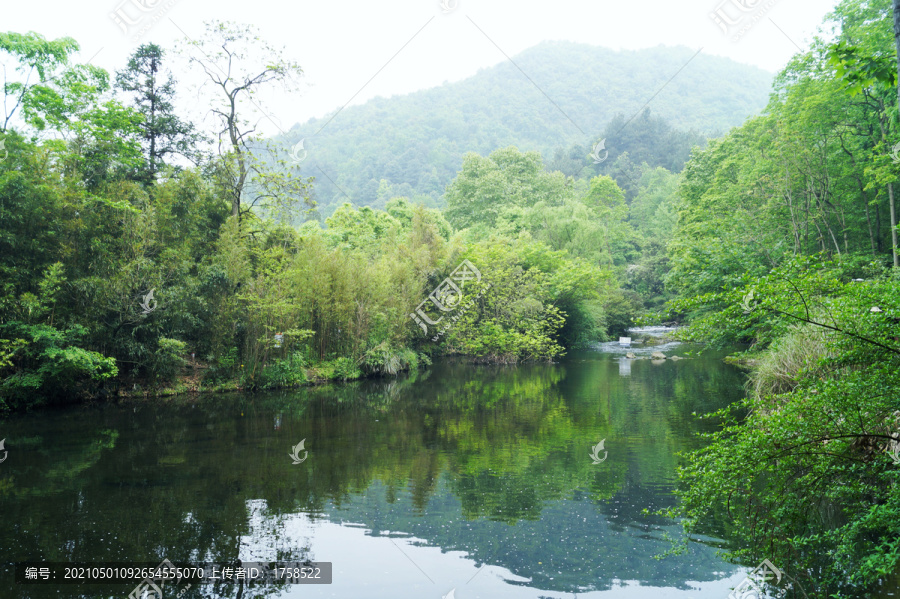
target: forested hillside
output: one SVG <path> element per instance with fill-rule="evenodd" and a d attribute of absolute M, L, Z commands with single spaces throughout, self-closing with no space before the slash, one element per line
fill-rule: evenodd
<path fill-rule="evenodd" d="M 307 123 L 276 143 L 254 136 L 240 102 L 268 84 L 289 82 L 301 65 L 280 59 L 250 28 L 214 22 L 184 50 L 202 77 L 232 69 L 213 104 L 220 121 L 206 131 L 177 117 L 167 48 L 141 45 L 120 73 L 72 62 L 78 42 L 10 32 L 0 35 L 0 50 L 11 65 L 0 137 L 0 411 L 171 391 L 276 388 L 413 371 L 444 355 L 486 363 L 552 362 L 569 351 L 617 336 L 638 320 L 678 319 L 682 340 L 729 347 L 750 370 L 746 399 L 705 418 L 720 429 L 683 456 L 682 502 L 671 510 L 695 537 L 724 539 L 733 559 L 772 560 L 784 568 L 795 597 L 866 597 L 900 571 L 900 264 L 897 229 L 900 171 L 897 38 L 900 0 L 843 0 L 824 25 L 831 33 L 797 54 L 776 78 L 766 107 L 766 73 L 700 54 L 642 111 L 645 101 L 692 56 L 686 48 L 617 52 L 566 43 L 542 44 L 515 59 L 585 132 L 583 137 L 511 64 L 500 65 L 458 84 L 347 109 L 319 133 L 323 120 Z M 243 70 L 241 49 L 257 43 L 272 59 Z M 285 149 L 303 138 L 308 156 L 298 165 L 284 160 Z M 198 152 L 201 140 L 219 135 L 218 154 Z M 324 169 L 352 198 L 336 193 L 316 169 Z M 588 157 L 601 137 L 607 141 L 602 161 Z"/>
<path fill-rule="evenodd" d="M 512 57 L 533 83 L 506 60 L 463 81 L 398 97 L 376 99 L 293 127 L 287 134 L 274 140 L 289 149 L 302 140 L 307 156 L 302 165 L 304 174 L 315 177 L 314 194 L 323 218 L 345 201 L 382 208 L 390 197 L 403 196 L 441 208 L 444 188 L 452 180 L 466 151 L 484 155 L 511 144 L 525 151 L 538 151 L 548 160 L 562 148 L 579 147 L 575 160 L 594 174 L 588 152 L 604 136 L 612 159 L 637 142 L 632 123 L 622 128 L 652 98 L 653 113 L 674 128 L 706 135 L 726 131 L 765 106 L 772 75 L 759 69 L 702 53 L 683 47 L 622 51 L 565 42 L 546 42 Z M 665 144 L 655 145 L 648 129 L 640 144 L 660 152 L 660 165 L 672 169 L 672 153 L 666 154 Z M 674 152 L 684 161 L 691 145 Z M 668 79 L 690 62 L 667 86 Z"/>

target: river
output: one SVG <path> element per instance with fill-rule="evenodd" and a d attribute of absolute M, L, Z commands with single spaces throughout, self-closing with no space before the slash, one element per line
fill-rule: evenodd
<path fill-rule="evenodd" d="M 625 349 L 614 343 L 570 353 L 556 364 L 485 366 L 447 359 L 421 372 L 391 380 L 366 381 L 271 393 L 207 395 L 84 407 L 22 415 L 0 422 L 9 457 L 0 465 L 0 551 L 3 555 L 1 597 L 127 597 L 135 585 L 86 586 L 13 584 L 12 563 L 24 561 L 143 562 L 312 560 L 332 563 L 333 584 L 241 587 L 208 584 L 164 589 L 165 597 L 256 597 L 439 598 L 725 599 L 747 570 L 716 557 L 716 538 L 690 539 L 684 553 L 661 557 L 683 533 L 677 522 L 650 513 L 675 503 L 677 453 L 700 445 L 698 434 L 716 426 L 693 415 L 712 411 L 740 398 L 744 376 L 712 351 L 678 361 L 624 358 L 625 350 L 644 358 L 652 348 Z M 658 348 L 670 355 L 685 355 L 698 348 L 670 344 Z"/>

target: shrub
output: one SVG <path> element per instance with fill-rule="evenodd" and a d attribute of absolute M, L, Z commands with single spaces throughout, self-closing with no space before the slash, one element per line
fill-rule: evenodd
<path fill-rule="evenodd" d="M 283 359 L 277 359 L 272 363 L 264 366 L 259 377 L 258 386 L 262 388 L 267 389 L 294 387 L 301 385 L 307 382 L 307 378 L 305 370 L 306 365 L 302 355 L 298 352 L 291 352 L 287 358 Z"/>
<path fill-rule="evenodd" d="M 332 363 L 333 374 L 332 378 L 342 380 L 347 380 L 361 378 L 362 374 L 355 361 L 350 358 L 342 357 L 334 360 Z"/>
<path fill-rule="evenodd" d="M 75 326 L 62 330 L 46 325 L 30 325 L 19 322 L 10 322 L 0 326 L 0 374 L 2 378 L 0 385 L 0 409 L 19 408 L 43 403 L 45 398 L 68 397 L 81 392 L 90 392 L 100 383 L 118 375 L 115 359 L 77 346 L 86 333 L 84 327 Z"/>
<path fill-rule="evenodd" d="M 175 339 L 162 337 L 158 339 L 157 348 L 152 355 L 148 365 L 148 371 L 157 384 L 170 382 L 175 379 L 186 363 L 182 356 L 186 350 L 186 346 L 185 342 Z"/>
<path fill-rule="evenodd" d="M 323 362 L 314 368 L 315 375 L 320 378 L 328 380 L 348 380 L 361 378 L 363 374 L 354 360 L 346 357 L 341 357 L 330 361 Z"/>

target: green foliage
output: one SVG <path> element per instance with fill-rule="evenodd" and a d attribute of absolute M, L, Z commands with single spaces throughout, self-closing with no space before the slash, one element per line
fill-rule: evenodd
<path fill-rule="evenodd" d="M 295 351 L 288 354 L 286 358 L 277 358 L 263 367 L 259 377 L 258 386 L 264 389 L 275 389 L 296 387 L 307 383 L 306 363 L 301 353 Z"/>
<path fill-rule="evenodd" d="M 733 543 L 732 556 L 764 556 L 803 576 L 802 584 L 847 598 L 872 587 L 900 561 L 896 543 L 900 496 L 891 481 L 897 469 L 885 455 L 894 432 L 890 415 L 900 407 L 900 347 L 895 333 L 900 314 L 900 279 L 883 274 L 861 282 L 842 279 L 843 264 L 810 260 L 777 269 L 739 291 L 722 292 L 693 301 L 718 308 L 697 320 L 691 335 L 736 340 L 752 333 L 760 345 L 769 347 L 757 361 L 750 381 L 753 392 L 744 401 L 716 414 L 726 425 L 710 437 L 712 444 L 689 455 L 689 462 L 681 474 L 686 483 L 684 501 L 678 512 L 688 518 L 688 529 L 724 532 Z M 832 560 L 822 567 L 822 555 Z"/>
<path fill-rule="evenodd" d="M 443 349 L 448 352 L 474 356 L 487 361 L 514 363 L 521 360 L 549 360 L 564 353 L 557 337 L 565 321 L 565 315 L 556 303 L 595 298 L 598 279 L 590 267 L 581 263 L 567 261 L 562 252 L 553 252 L 541 244 L 524 240 L 497 240 L 473 245 L 466 256 L 473 264 L 482 265 L 482 281 L 468 284 L 455 312 L 438 320 L 440 330 L 431 341 L 443 338 Z"/>
<path fill-rule="evenodd" d="M 607 329 L 613 337 L 625 335 L 627 329 L 635 325 L 635 319 L 642 313 L 643 303 L 635 291 L 628 290 L 616 290 L 608 295 L 603 304 Z"/>
<path fill-rule="evenodd" d="M 29 123 L 39 129 L 43 128 L 42 112 L 52 109 L 50 100 L 60 100 L 56 90 L 49 86 L 50 82 L 66 71 L 69 57 L 80 49 L 78 43 L 73 39 L 68 37 L 49 41 L 39 34 L 32 32 L 24 34 L 3 31 L 0 35 L 0 51 L 6 54 L 14 60 L 14 71 L 20 76 L 15 80 L 8 71 L 9 79 L 5 78 L 3 92 L 4 119 L 0 127 L 0 131 L 6 131 L 18 109 L 26 113 Z"/>
<path fill-rule="evenodd" d="M 119 373 L 115 360 L 79 346 L 86 333 L 85 328 L 76 326 L 63 330 L 41 324 L 32 325 L 20 322 L 12 321 L 0 325 L 0 351 L 4 356 L 4 364 L 0 366 L 1 381 L 0 386 L 0 410 L 19 409 L 40 405 L 48 401 L 73 400 L 80 394 L 95 391 L 99 383 L 114 377 Z"/>
<path fill-rule="evenodd" d="M 163 80 L 163 69 L 162 64 L 165 52 L 156 44 L 143 44 L 132 54 L 125 69 L 116 74 L 116 88 L 132 95 L 134 106 L 143 117 L 140 126 L 143 152 L 145 160 L 137 177 L 146 184 L 153 183 L 158 172 L 163 169 L 168 158 L 172 155 L 194 156 L 196 152 L 192 146 L 198 140 L 193 130 L 193 125 L 180 119 L 174 112 L 174 103 L 176 83 L 169 72 Z"/>
<path fill-rule="evenodd" d="M 328 380 L 335 380 L 346 381 L 360 378 L 364 375 L 353 359 L 342 357 L 333 360 L 327 361 L 317 365 L 314 371 L 318 377 Z"/>
<path fill-rule="evenodd" d="M 718 345 L 752 343 L 743 357 L 753 366 L 746 399 L 709 417 L 723 427 L 708 437 L 708 446 L 688 453 L 682 471 L 683 503 L 672 512 L 685 517 L 688 530 L 721 536 L 729 540 L 729 555 L 737 560 L 771 559 L 812 596 L 843 598 L 868 596 L 896 575 L 900 561 L 900 493 L 896 484 L 897 465 L 887 455 L 896 438 L 900 373 L 900 276 L 896 267 L 895 185 L 899 172 L 891 153 L 897 139 L 897 68 L 891 2 L 844 0 L 828 18 L 836 31 L 830 45 L 818 39 L 809 50 L 798 55 L 779 76 L 767 112 L 696 153 L 683 171 L 675 203 L 678 219 L 668 247 L 667 291 L 682 294 L 669 304 L 670 315 L 691 320 L 682 337 Z M 886 271 L 892 253 L 895 267 Z"/>
<path fill-rule="evenodd" d="M 516 232 L 517 222 L 521 213 L 520 209 L 542 202 L 548 205 L 558 205 L 567 194 L 565 178 L 559 173 L 545 173 L 540 154 L 533 152 L 520 153 L 514 146 L 492 152 L 487 159 L 473 153 L 465 155 L 461 172 L 448 188 L 445 195 L 447 206 L 445 214 L 449 222 L 458 228 L 475 227 L 481 237 L 491 233 L 499 221 L 503 222 L 505 231 Z"/>
<path fill-rule="evenodd" d="M 186 365 L 186 360 L 183 358 L 186 348 L 185 342 L 175 339 L 160 337 L 157 342 L 157 347 L 147 365 L 148 371 L 155 381 L 159 384 L 163 384 L 173 381 L 179 373 L 182 367 Z"/>

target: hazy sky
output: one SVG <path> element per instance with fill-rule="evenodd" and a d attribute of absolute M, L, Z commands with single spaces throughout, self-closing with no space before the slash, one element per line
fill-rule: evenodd
<path fill-rule="evenodd" d="M 207 19 L 231 20 L 254 25 L 268 42 L 285 49 L 285 56 L 300 63 L 305 72 L 303 89 L 288 96 L 273 92 L 261 98 L 272 119 L 260 122 L 261 131 L 271 134 L 344 105 L 358 92 L 351 104 L 357 104 L 376 96 L 390 96 L 460 80 L 542 41 L 566 40 L 619 49 L 637 49 L 665 45 L 684 45 L 707 54 L 724 56 L 774 72 L 781 68 L 797 50 L 795 43 L 804 48 L 837 0 L 588 0 L 521 1 L 505 0 L 444 0 L 451 11 L 443 13 L 440 0 L 330 1 L 220 0 L 214 3 L 197 0 L 90 0 L 86 2 L 44 0 L 5 3 L 0 31 L 35 31 L 50 39 L 70 35 L 81 44 L 80 62 L 90 60 L 112 72 L 123 67 L 130 53 L 141 43 L 151 41 L 167 48 L 184 35 L 199 36 Z M 732 38 L 743 25 L 752 25 L 737 41 L 730 39 L 709 15 L 719 10 L 719 16 L 736 21 L 744 14 L 741 24 L 729 26 Z M 116 11 L 135 22 L 141 14 L 147 14 L 126 36 L 111 16 Z M 138 42 L 130 37 L 155 18 L 156 22 Z M 190 89 L 191 77 L 178 75 L 185 91 Z M 738 4 L 753 8 L 743 14 Z"/>

